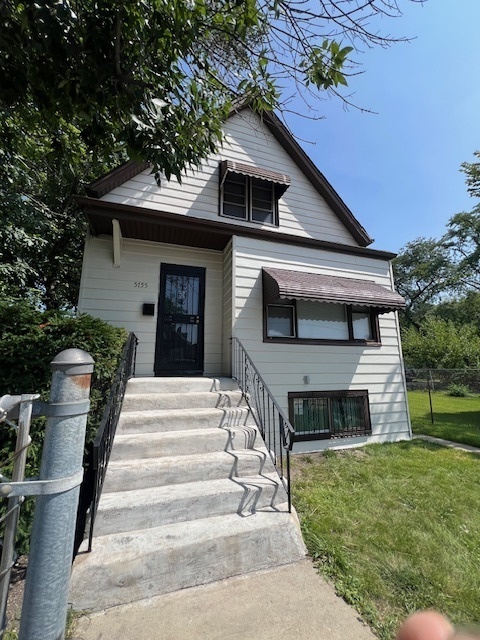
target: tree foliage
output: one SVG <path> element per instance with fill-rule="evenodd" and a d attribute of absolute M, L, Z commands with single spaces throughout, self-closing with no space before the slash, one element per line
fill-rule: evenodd
<path fill-rule="evenodd" d="M 91 442 L 96 434 L 118 365 L 127 334 L 125 330 L 114 327 L 98 319 L 85 315 L 74 317 L 71 313 L 55 311 L 40 311 L 28 302 L 10 303 L 0 299 L 0 390 L 0 394 L 40 393 L 43 401 L 48 401 L 51 379 L 50 361 L 63 349 L 75 347 L 88 351 L 95 361 L 90 398 L 91 406 L 87 424 L 87 443 Z M 38 476 L 45 431 L 45 417 L 32 420 L 31 434 L 32 442 L 28 450 L 26 477 Z M 7 477 L 11 477 L 12 462 L 5 463 L 15 448 L 16 432 L 3 424 L 0 433 L 0 457 L 2 471 Z M 22 507 L 18 538 L 19 553 L 27 551 L 34 505 L 33 499 L 28 499 Z M 4 513 L 6 506 L 5 500 L 2 508 Z"/>
<path fill-rule="evenodd" d="M 476 290 L 480 290 L 480 205 L 476 205 L 471 212 L 464 212 L 454 215 L 449 221 L 447 227 L 447 232 L 441 240 L 442 245 L 449 249 L 457 266 L 459 277 L 466 288 L 472 288 Z"/>
<path fill-rule="evenodd" d="M 195 0 L 163 0 L 127 0 L 120 3 L 116 0 L 47 0 L 31 3 L 14 0 L 5 0 L 0 9 L 0 109 L 20 111 L 30 129 L 39 125 L 55 128 L 59 118 L 75 123 L 89 149 L 125 149 L 130 157 L 148 160 L 156 170 L 179 177 L 187 166 L 196 166 L 216 145 L 221 137 L 221 126 L 235 97 L 247 95 L 257 109 L 272 109 L 279 104 L 278 86 L 286 80 L 293 81 L 295 92 L 303 88 L 336 92 L 338 87 L 347 84 L 346 62 L 354 46 L 388 45 L 394 39 L 380 35 L 376 21 L 380 16 L 400 16 L 397 0 L 342 0 L 320 0 L 316 6 L 289 0 Z"/>
<path fill-rule="evenodd" d="M 403 350 L 407 366 L 434 368 L 480 368 L 480 203 L 470 211 L 456 214 L 448 221 L 446 233 L 439 240 L 419 238 L 409 243 L 401 251 L 393 263 L 398 288 L 407 301 L 407 309 L 401 318 Z M 480 163 L 464 163 L 461 168 L 465 173 L 468 190 L 474 196 L 480 196 Z M 480 153 L 476 152 L 476 157 L 480 157 Z"/>
<path fill-rule="evenodd" d="M 292 94 L 287 93 L 280 99 L 279 85 L 290 86 L 293 93 L 301 92 L 310 107 L 321 93 L 329 92 L 337 95 L 355 69 L 351 57 L 361 46 L 384 45 L 395 41 L 380 34 L 376 20 L 380 17 L 401 15 L 396 0 L 320 0 L 317 5 L 287 0 L 195 0 L 124 0 L 44 0 L 37 2 L 6 0 L 0 4 L 0 225 L 0 296 L 27 297 L 48 308 L 73 307 L 76 303 L 81 260 L 81 247 L 85 227 L 71 196 L 82 191 L 82 185 L 128 158 L 149 161 L 157 179 L 181 175 L 186 168 L 197 166 L 221 141 L 222 125 L 238 95 L 246 99 L 259 111 L 285 107 Z"/>
<path fill-rule="evenodd" d="M 407 367 L 420 368 L 442 368 L 449 369 L 480 368 L 480 338 L 477 327 L 472 324 L 459 325 L 452 322 L 427 316 L 423 321 L 419 330 L 415 327 L 411 326 L 404 330 L 402 336 L 402 344 L 405 362 Z"/>
<path fill-rule="evenodd" d="M 462 164 L 462 170 L 466 176 L 466 182 L 468 191 L 472 197 L 480 197 L 480 151 L 475 151 L 474 156 L 479 160 L 470 163 L 466 162 Z"/>
<path fill-rule="evenodd" d="M 450 293 L 458 284 L 458 273 L 456 265 L 451 259 L 449 250 L 443 243 L 431 238 L 419 238 L 408 243 L 393 261 L 394 275 L 397 289 L 406 301 L 406 308 L 403 319 L 406 324 L 414 324 L 418 328 L 421 320 L 429 309 L 431 304 L 437 302 L 441 296 Z"/>
<path fill-rule="evenodd" d="M 113 166 L 96 160 L 80 138 L 76 126 L 59 119 L 54 132 L 43 127 L 25 135 L 21 118 L 13 114 L 0 121 L 1 137 L 8 143 L 0 151 L 0 271 L 0 295 L 2 299 L 24 297 L 50 308 L 72 308 L 77 304 L 82 251 L 86 227 L 83 217 L 75 205 L 73 196 L 80 191 L 82 181 L 89 181 Z M 112 164 L 120 160 L 112 154 Z"/>
<path fill-rule="evenodd" d="M 473 291 L 468 291 L 465 295 L 451 298 L 434 305 L 429 311 L 429 315 L 446 321 L 450 321 L 458 325 L 472 324 L 480 329 L 480 293 Z"/>

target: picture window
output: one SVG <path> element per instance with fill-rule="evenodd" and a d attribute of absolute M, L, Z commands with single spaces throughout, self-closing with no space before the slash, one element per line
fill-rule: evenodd
<path fill-rule="evenodd" d="M 266 328 L 265 337 L 266 341 L 272 341 L 293 340 L 299 343 L 303 341 L 308 343 L 361 344 L 379 344 L 380 340 L 378 320 L 378 315 L 373 308 L 332 303 L 297 300 L 284 304 L 266 304 Z"/>

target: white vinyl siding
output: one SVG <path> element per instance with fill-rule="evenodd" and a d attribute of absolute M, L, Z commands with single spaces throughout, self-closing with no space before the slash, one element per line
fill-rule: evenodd
<path fill-rule="evenodd" d="M 147 208 L 221 222 L 222 220 L 241 226 L 269 229 L 272 234 L 278 232 L 356 246 L 357 243 L 293 160 L 255 114 L 247 109 L 227 120 L 224 126 L 225 140 L 219 152 L 205 160 L 197 170 L 186 172 L 181 184 L 173 177 L 170 182 L 163 180 L 159 188 L 149 168 L 108 193 L 101 199 L 111 202 Z M 291 177 L 291 185 L 278 202 L 279 227 L 219 216 L 219 163 L 223 160 L 231 160 L 286 174 Z"/>
<path fill-rule="evenodd" d="M 235 260 L 234 284 L 236 295 L 235 320 L 235 334 L 242 342 L 283 410 L 288 414 L 287 392 L 355 390 L 368 389 L 372 424 L 372 435 L 347 439 L 335 443 L 336 447 L 354 446 L 366 442 L 393 441 L 410 437 L 409 422 L 397 321 L 395 312 L 379 315 L 381 346 L 347 345 L 314 345 L 271 343 L 263 343 L 263 303 L 261 269 L 266 266 L 361 279 L 370 279 L 390 289 L 392 285 L 388 261 L 307 249 L 237 237 L 234 244 Z M 298 442 L 294 450 L 320 450 L 333 444 L 327 441 Z M 304 376 L 309 376 L 310 384 L 304 384 Z"/>
<path fill-rule="evenodd" d="M 87 313 L 134 332 L 139 340 L 137 352 L 136 376 L 153 376 L 161 263 L 200 267 L 206 268 L 205 299 L 205 374 L 218 375 L 222 373 L 223 365 L 222 340 L 218 338 L 222 335 L 223 256 L 220 252 L 149 242 L 123 240 L 120 268 L 112 267 L 112 238 L 89 238 L 86 242 L 78 310 L 82 313 Z M 142 316 L 142 303 L 155 303 L 155 316 Z"/>
<path fill-rule="evenodd" d="M 232 276 L 233 269 L 232 266 L 232 240 L 223 251 L 223 329 L 222 333 L 223 351 L 223 375 L 231 376 L 231 348 L 230 339 L 233 334 L 233 299 Z"/>

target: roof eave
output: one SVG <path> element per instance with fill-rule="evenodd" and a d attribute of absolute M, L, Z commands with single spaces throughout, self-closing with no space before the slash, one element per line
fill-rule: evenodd
<path fill-rule="evenodd" d="M 374 241 L 355 217 L 351 211 L 333 187 L 312 161 L 278 117 L 272 112 L 268 112 L 263 115 L 263 120 L 270 131 L 295 162 L 309 179 L 313 185 L 330 206 L 354 238 L 361 246 L 366 247 Z"/>
<path fill-rule="evenodd" d="M 115 203 L 95 198 L 76 196 L 75 200 L 89 220 L 89 214 L 94 213 L 110 218 L 134 218 L 138 220 L 150 220 L 157 223 L 187 224 L 192 227 L 202 227 L 214 229 L 219 233 L 230 235 L 247 236 L 257 239 L 272 242 L 290 244 L 318 249 L 344 254 L 366 256 L 381 260 L 392 260 L 397 254 L 367 247 L 347 245 L 307 237 L 281 233 L 272 233 L 268 230 L 238 225 L 233 223 L 222 222 L 214 222 L 210 220 L 147 208 Z M 95 236 L 95 230 L 91 227 L 91 231 Z"/>

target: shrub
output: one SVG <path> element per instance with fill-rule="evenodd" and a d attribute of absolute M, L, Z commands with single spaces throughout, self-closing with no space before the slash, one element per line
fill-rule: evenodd
<path fill-rule="evenodd" d="M 463 384 L 453 383 L 448 386 L 447 391 L 447 395 L 454 397 L 466 397 L 470 395 L 470 391 L 469 387 Z"/>
<path fill-rule="evenodd" d="M 87 315 L 76 316 L 67 311 L 40 311 L 27 302 L 0 303 L 0 396 L 5 394 L 40 393 L 42 400 L 48 401 L 51 377 L 51 361 L 61 351 L 68 348 L 80 348 L 90 353 L 95 361 L 91 393 L 91 409 L 87 423 L 87 443 L 93 441 L 101 418 L 127 335 L 127 331 L 112 326 L 100 320 Z M 38 475 L 46 421 L 44 417 L 32 420 L 31 431 L 32 443 L 29 448 L 26 472 L 26 478 Z M 0 424 L 0 466 L 5 476 L 10 476 L 12 464 L 3 465 L 15 449 L 16 434 L 4 424 Z M 23 554 L 27 550 L 33 511 L 33 500 L 27 499 L 22 507 L 18 533 L 19 552 Z"/>

